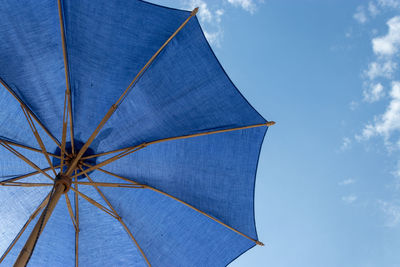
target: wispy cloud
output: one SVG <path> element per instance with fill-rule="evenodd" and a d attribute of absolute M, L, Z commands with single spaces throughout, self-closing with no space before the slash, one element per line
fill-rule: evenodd
<path fill-rule="evenodd" d="M 355 180 L 351 178 L 347 179 L 346 179 L 338 183 L 339 186 L 348 186 L 346 185 L 354 184 L 355 182 Z"/>
<path fill-rule="evenodd" d="M 380 12 L 377 6 L 372 2 L 372 1 L 368 3 L 368 8 L 369 14 L 373 17 L 377 16 Z"/>
<path fill-rule="evenodd" d="M 368 69 L 364 71 L 364 75 L 370 80 L 373 80 L 377 78 L 385 78 L 389 79 L 392 78 L 394 73 L 397 68 L 397 63 L 396 63 L 390 59 L 377 59 L 377 61 L 373 61 L 368 65 Z"/>
<path fill-rule="evenodd" d="M 366 9 L 362 6 L 358 6 L 356 12 L 353 16 L 354 19 L 358 22 L 362 24 L 366 22 L 367 22 L 367 16 L 365 10 Z"/>
<path fill-rule="evenodd" d="M 359 5 L 356 9 L 355 14 L 354 12 L 353 17 L 358 23 L 363 24 L 374 18 L 381 13 L 382 10 L 395 9 L 395 10 L 400 8 L 400 0 L 371 0 L 367 4 Z"/>
<path fill-rule="evenodd" d="M 392 173 L 395 178 L 395 181 L 394 186 L 396 190 L 400 191 L 400 160 L 398 160 L 397 165 L 395 169 Z"/>
<path fill-rule="evenodd" d="M 253 1 L 255 0 L 221 0 L 215 1 L 207 0 L 181 0 L 182 8 L 187 9 L 192 9 L 199 6 L 199 11 L 198 16 L 203 28 L 204 33 L 207 39 L 210 43 L 220 47 L 224 32 L 222 27 L 222 23 L 224 15 L 231 6 L 235 7 L 240 8 L 249 13 L 252 14 L 256 11 L 259 5 L 263 3 L 263 0 Z"/>
<path fill-rule="evenodd" d="M 351 195 L 345 196 L 342 197 L 342 201 L 343 201 L 348 204 L 351 204 L 355 202 L 358 198 L 356 195 L 352 194 Z"/>
<path fill-rule="evenodd" d="M 256 7 L 257 7 L 254 1 L 252 0 L 227 0 L 228 2 L 229 3 L 237 7 L 240 7 L 247 11 L 251 13 L 254 13 L 256 11 Z"/>
<path fill-rule="evenodd" d="M 207 39 L 210 43 L 215 44 L 219 47 L 220 47 L 221 43 L 220 44 L 223 33 L 222 30 L 218 30 L 213 32 L 204 31 L 204 34 Z"/>
<path fill-rule="evenodd" d="M 350 148 L 351 146 L 351 139 L 347 137 L 344 137 L 342 141 L 342 143 L 340 149 L 342 151 L 344 151 Z"/>
<path fill-rule="evenodd" d="M 358 108 L 359 104 L 358 102 L 353 100 L 353 101 L 350 102 L 349 105 L 350 110 L 354 111 L 355 110 Z"/>
<path fill-rule="evenodd" d="M 192 9 L 196 7 L 199 7 L 198 15 L 199 19 L 202 24 L 204 33 L 206 37 L 209 42 L 216 45 L 216 46 L 220 46 L 223 35 L 223 31 L 221 25 L 222 17 L 224 13 L 224 9 L 218 6 L 211 8 L 209 7 L 208 3 L 202 0 L 183 0 L 183 8 L 188 9 Z"/>
<path fill-rule="evenodd" d="M 371 102 L 369 103 L 375 102 L 381 99 L 384 95 L 383 85 L 381 83 L 378 83 L 374 84 L 369 84 L 369 86 L 368 87 L 364 89 L 363 93 L 364 101 Z"/>
<path fill-rule="evenodd" d="M 400 206 L 395 204 L 392 202 L 388 202 L 380 200 L 379 199 L 378 203 L 383 213 L 385 214 L 386 218 L 385 226 L 390 227 L 395 227 L 399 225 L 400 223 Z"/>
<path fill-rule="evenodd" d="M 379 6 L 386 8 L 384 7 L 389 8 L 396 8 L 400 7 L 400 1 L 398 0 L 378 0 L 377 2 Z"/>

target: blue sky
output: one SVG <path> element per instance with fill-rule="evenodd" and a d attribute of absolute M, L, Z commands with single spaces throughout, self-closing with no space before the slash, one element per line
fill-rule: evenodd
<path fill-rule="evenodd" d="M 251 103 L 266 119 L 278 121 L 267 133 L 260 160 L 256 188 L 256 219 L 259 238 L 267 246 L 253 248 L 229 266 L 353 266 L 400 266 L 400 138 L 400 77 L 399 73 L 400 25 L 400 0 L 343 1 L 333 0 L 274 1 L 240 0 L 159 0 L 152 2 L 178 8 L 190 9 L 195 6 L 200 6 L 199 18 L 216 54 L 232 80 Z"/>

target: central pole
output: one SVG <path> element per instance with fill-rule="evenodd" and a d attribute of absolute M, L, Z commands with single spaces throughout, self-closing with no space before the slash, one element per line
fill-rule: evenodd
<path fill-rule="evenodd" d="M 27 264 L 32 254 L 35 245 L 39 237 L 51 215 L 59 200 L 62 194 L 67 192 L 69 188 L 71 179 L 69 177 L 63 176 L 58 175 L 56 179 L 54 187 L 54 191 L 50 197 L 47 206 L 43 211 L 35 226 L 30 235 L 25 245 L 21 251 L 13 267 L 25 267 Z"/>

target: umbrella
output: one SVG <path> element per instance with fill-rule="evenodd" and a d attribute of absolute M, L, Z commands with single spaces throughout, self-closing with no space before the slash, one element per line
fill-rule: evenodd
<path fill-rule="evenodd" d="M 168 8 L 141 1 L 87 1 L 69 0 L 13 1 L 2 1 L 0 8 L 0 158 L 0 262 L 5 265 L 26 266 L 86 266 L 224 266 L 255 245 L 262 245 L 257 236 L 254 218 L 254 195 L 255 177 L 259 154 L 266 130 L 275 122 L 265 120 L 244 98 L 229 79 L 207 43 L 196 16 L 197 9 L 189 11 Z"/>

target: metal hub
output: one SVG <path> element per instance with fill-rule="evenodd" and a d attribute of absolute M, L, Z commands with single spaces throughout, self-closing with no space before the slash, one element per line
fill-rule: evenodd
<path fill-rule="evenodd" d="M 68 176 L 66 176 L 62 174 L 58 174 L 56 177 L 55 182 L 55 184 L 61 184 L 65 186 L 64 192 L 63 192 L 64 194 L 68 192 L 70 188 L 72 183 L 72 179 Z"/>

